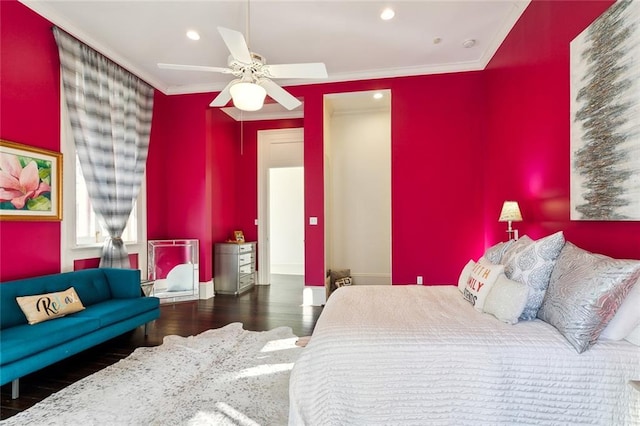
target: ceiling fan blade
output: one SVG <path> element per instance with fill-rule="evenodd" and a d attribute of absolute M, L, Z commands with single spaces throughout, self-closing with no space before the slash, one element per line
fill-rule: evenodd
<path fill-rule="evenodd" d="M 299 100 L 277 84 L 271 80 L 267 79 L 262 79 L 258 81 L 259 85 L 266 89 L 268 95 L 288 110 L 292 110 L 298 107 L 302 104 Z"/>
<path fill-rule="evenodd" d="M 217 28 L 233 58 L 238 61 L 245 64 L 251 64 L 252 58 L 244 37 L 242 33 L 222 27 Z"/>
<path fill-rule="evenodd" d="M 161 69 L 179 70 L 192 71 L 215 72 L 223 73 L 227 74 L 232 73 L 232 70 L 228 68 L 216 67 L 207 66 L 189 65 L 173 64 L 161 63 L 157 63 L 158 67 Z"/>
<path fill-rule="evenodd" d="M 267 76 L 274 78 L 327 78 L 328 76 L 326 68 L 324 63 L 301 63 L 297 64 L 285 64 L 265 65 L 262 69 Z"/>
<path fill-rule="evenodd" d="M 224 107 L 231 99 L 230 88 L 240 80 L 233 80 L 227 85 L 209 105 L 211 107 Z"/>

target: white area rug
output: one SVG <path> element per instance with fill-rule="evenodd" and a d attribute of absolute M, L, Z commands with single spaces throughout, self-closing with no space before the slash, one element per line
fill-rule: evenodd
<path fill-rule="evenodd" d="M 25 411 L 3 421 L 2 425 L 255 425 L 287 425 L 289 404 L 288 386 L 291 367 L 303 349 L 295 345 L 297 338 L 288 327 L 281 327 L 265 332 L 244 331 L 241 323 L 233 323 L 219 329 L 212 329 L 192 337 L 167 336 L 161 346 L 137 349 L 127 358 L 69 386 Z"/>

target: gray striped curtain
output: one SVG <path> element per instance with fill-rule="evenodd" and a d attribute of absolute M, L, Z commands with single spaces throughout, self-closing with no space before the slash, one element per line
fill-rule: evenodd
<path fill-rule="evenodd" d="M 54 27 L 54 34 L 59 50 L 65 99 L 67 105 L 77 152 L 93 208 L 109 233 L 102 250 L 100 267 L 131 268 L 129 258 L 121 237 L 139 192 L 147 157 L 153 104 L 153 88 L 115 63 L 59 29 Z"/>

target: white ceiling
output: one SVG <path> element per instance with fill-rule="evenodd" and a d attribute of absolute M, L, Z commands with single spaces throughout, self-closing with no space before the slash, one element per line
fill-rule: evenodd
<path fill-rule="evenodd" d="M 265 56 L 268 63 L 325 62 L 330 81 L 337 81 L 476 70 L 484 68 L 528 4 L 530 0 L 354 1 L 301 0 L 293 1 L 251 0 L 250 5 L 249 46 L 251 50 Z M 137 75 L 166 94 L 220 91 L 233 77 L 224 74 L 182 71 L 160 70 L 156 64 L 160 62 L 226 67 L 228 52 L 216 28 L 221 26 L 247 33 L 247 1 L 220 1 L 190 0 L 172 1 L 20 0 L 27 6 Z M 382 21 L 378 16 L 385 6 L 393 6 L 397 15 L 390 21 Z M 281 86 L 320 82 L 303 80 L 277 80 Z M 202 35 L 199 41 L 188 40 L 185 34 L 188 29 L 195 29 Z M 477 40 L 473 48 L 464 48 L 462 43 L 469 39 Z"/>

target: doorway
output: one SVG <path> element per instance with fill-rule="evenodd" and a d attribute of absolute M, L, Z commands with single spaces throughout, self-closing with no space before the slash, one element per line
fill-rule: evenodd
<path fill-rule="evenodd" d="M 304 286 L 304 169 L 303 128 L 288 129 L 258 131 L 258 284 L 291 288 L 292 291 L 301 292 Z"/>
<path fill-rule="evenodd" d="M 391 266 L 391 90 L 377 90 L 325 95 L 324 136 L 325 221 L 325 259 L 326 269 L 348 270 L 354 284 L 377 285 L 388 285 L 392 283 Z"/>

